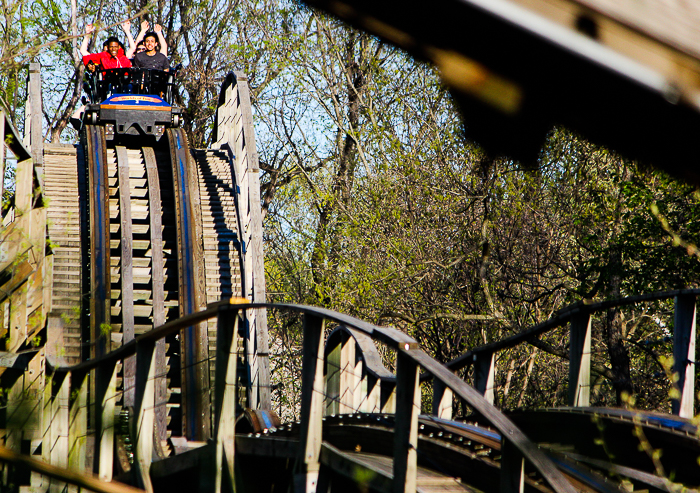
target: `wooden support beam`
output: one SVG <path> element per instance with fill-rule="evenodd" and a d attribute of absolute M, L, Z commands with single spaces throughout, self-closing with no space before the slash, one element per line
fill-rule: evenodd
<path fill-rule="evenodd" d="M 94 477 L 83 473 L 78 473 L 54 466 L 26 455 L 16 453 L 4 446 L 0 446 L 0 461 L 11 464 L 16 467 L 23 467 L 42 475 L 75 485 L 82 491 L 84 490 L 99 493 L 143 493 L 143 491 L 134 487 L 115 482 L 109 483 L 101 481 Z"/>
<path fill-rule="evenodd" d="M 252 301 L 262 303 L 266 302 L 266 292 L 263 245 L 262 214 L 260 199 L 259 165 L 253 123 L 252 108 L 247 77 L 241 72 L 237 72 L 237 78 L 238 98 L 240 103 L 242 130 L 241 136 L 244 140 L 247 157 L 248 196 L 250 219 L 250 238 L 249 251 L 252 258 L 252 282 L 253 296 Z M 258 350 L 258 408 L 266 410 L 271 408 L 269 358 L 268 354 L 269 342 L 266 309 L 257 309 L 255 315 L 255 330 L 256 346 Z"/>
<path fill-rule="evenodd" d="M 303 325 L 302 389 L 301 404 L 301 422 L 298 454 L 295 466 L 294 483 L 294 492 L 315 493 L 317 485 L 319 472 L 319 461 L 322 439 L 322 420 L 324 396 L 323 397 L 324 386 L 322 361 L 324 356 L 323 344 L 325 320 L 317 315 L 305 314 Z"/>
<path fill-rule="evenodd" d="M 6 156 L 5 133 L 5 122 L 8 117 L 4 109 L 0 107 L 0 205 L 3 195 L 4 191 L 5 161 Z M 0 220 L 2 219 L 2 215 L 0 210 Z"/>
<path fill-rule="evenodd" d="M 134 476 L 138 486 L 149 492 L 153 491 L 149 470 L 154 457 L 155 392 L 156 369 L 155 346 L 155 341 L 146 340 L 138 342 L 136 350 L 136 362 L 134 416 L 132 435 L 135 441 L 134 456 Z"/>
<path fill-rule="evenodd" d="M 675 297 L 674 336 L 674 346 L 673 355 L 674 359 L 673 370 L 674 374 L 678 375 L 678 381 L 674 386 L 680 394 L 672 399 L 672 413 L 689 419 L 694 416 L 694 396 L 696 345 L 696 296 L 692 294 L 682 294 Z"/>
<path fill-rule="evenodd" d="M 164 286 L 164 267 L 160 185 L 156 159 L 154 150 L 150 147 L 143 147 L 143 154 L 147 172 L 149 209 L 151 248 L 152 255 L 151 260 L 153 312 L 153 328 L 159 327 L 165 323 Z M 165 338 L 161 338 L 156 343 L 156 358 L 157 372 L 155 399 L 156 413 L 155 417 L 157 434 L 159 440 L 163 441 L 167 439 L 167 404 L 168 400 L 167 385 L 167 372 Z"/>
<path fill-rule="evenodd" d="M 452 414 L 453 392 L 445 386 L 443 382 L 437 379 L 433 379 L 433 401 L 432 405 L 433 407 L 432 411 L 435 416 L 444 419 L 452 419 Z"/>
<path fill-rule="evenodd" d="M 342 338 L 334 338 L 334 342 L 338 342 L 331 349 L 326 352 L 325 363 L 326 384 L 325 401 L 325 415 L 334 415 L 339 413 L 340 389 L 340 378 Z"/>
<path fill-rule="evenodd" d="M 199 196 L 198 187 L 192 185 L 198 180 L 184 130 L 177 128 L 168 128 L 167 133 L 170 144 L 171 163 L 175 198 L 179 285 L 178 292 L 181 316 L 194 313 L 203 309 L 205 305 L 204 282 L 203 250 L 201 228 L 195 209 L 199 208 Z M 209 374 L 207 332 L 206 324 L 198 324 L 182 330 L 181 339 L 183 433 L 189 440 L 203 441 L 211 437 L 211 411 L 209 390 Z"/>
<path fill-rule="evenodd" d="M 94 413 L 95 419 L 95 440 L 93 458 L 93 471 L 103 481 L 111 481 L 113 474 L 114 435 L 115 421 L 116 385 L 117 369 L 114 361 L 106 361 L 95 370 L 95 404 L 96 408 Z"/>
<path fill-rule="evenodd" d="M 393 414 L 396 409 L 396 382 L 386 381 L 382 380 L 380 384 L 381 388 L 380 402 L 381 412 L 384 413 Z"/>
<path fill-rule="evenodd" d="M 215 435 L 216 442 L 215 469 L 215 493 L 234 491 L 235 487 L 234 462 L 235 454 L 235 420 L 236 416 L 238 333 L 239 314 L 228 307 L 220 307 L 218 316 L 215 379 Z"/>
<path fill-rule="evenodd" d="M 46 375 L 44 379 L 44 386 L 42 396 L 42 460 L 47 463 L 51 463 L 52 436 L 53 402 L 53 386 L 52 381 L 53 375 Z"/>
<path fill-rule="evenodd" d="M 119 210 L 121 226 L 121 256 L 120 260 L 121 276 L 121 293 L 122 345 L 134 339 L 135 334 L 134 329 L 133 260 L 133 242 L 131 212 L 131 195 L 129 179 L 129 161 L 126 146 L 116 146 L 117 165 L 118 171 L 119 205 Z M 123 360 L 123 371 L 124 407 L 134 407 L 134 381 L 136 370 L 136 362 L 133 356 Z"/>
<path fill-rule="evenodd" d="M 412 350 L 409 344 L 406 344 L 407 348 L 397 350 L 397 375 L 396 408 L 394 436 L 394 478 L 393 489 L 394 493 L 415 493 L 417 482 L 418 417 L 420 413 L 421 400 L 419 374 L 419 366 L 406 353 Z"/>
<path fill-rule="evenodd" d="M 50 458 L 49 462 L 53 465 L 64 468 L 68 468 L 69 448 L 69 409 L 70 387 L 70 374 L 55 374 L 52 380 L 48 387 L 53 387 L 50 409 L 51 415 L 50 422 L 49 445 L 50 449 L 49 454 Z M 60 481 L 52 480 L 50 484 L 49 493 L 61 493 L 65 488 L 66 484 Z M 42 450 L 45 443 L 45 440 L 42 445 Z"/>
<path fill-rule="evenodd" d="M 381 380 L 376 377 L 369 374 L 363 375 L 363 387 L 365 398 L 359 411 L 367 413 L 377 413 L 381 412 Z"/>
<path fill-rule="evenodd" d="M 86 467 L 87 436 L 88 404 L 87 400 L 88 390 L 88 383 L 87 374 L 83 372 L 71 372 L 71 388 L 70 393 L 71 399 L 69 413 L 69 436 L 68 469 L 79 472 L 85 471 Z"/>
<path fill-rule="evenodd" d="M 358 411 L 355 402 L 355 394 L 360 381 L 360 377 L 356 372 L 356 346 L 355 339 L 346 332 L 342 333 L 342 339 L 340 365 L 340 379 L 339 396 L 340 400 L 339 411 L 340 414 L 348 414 Z"/>
<path fill-rule="evenodd" d="M 585 407 L 589 406 L 590 398 L 590 377 L 591 355 L 591 316 L 589 312 L 581 312 L 574 316 L 570 323 L 570 352 L 569 375 L 569 405 L 577 407 Z"/>
<path fill-rule="evenodd" d="M 40 177 L 43 179 L 43 131 L 42 127 L 43 115 L 43 105 L 41 89 L 41 65 L 38 63 L 30 63 L 29 70 L 29 98 L 32 106 L 31 111 L 31 130 L 30 145 L 34 167 L 36 167 Z"/>
<path fill-rule="evenodd" d="M 525 473 L 524 469 L 525 463 L 524 457 L 519 449 L 507 438 L 503 437 L 501 443 L 501 455 L 500 493 L 524 493 L 524 485 Z"/>
<path fill-rule="evenodd" d="M 483 395 L 490 404 L 494 404 L 495 359 L 495 353 L 480 353 L 474 355 L 474 386 L 479 393 Z"/>

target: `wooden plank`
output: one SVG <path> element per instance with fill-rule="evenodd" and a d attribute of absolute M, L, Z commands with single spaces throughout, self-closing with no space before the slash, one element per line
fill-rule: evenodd
<path fill-rule="evenodd" d="M 237 100 L 240 120 L 234 128 L 238 127 L 240 133 L 236 132 L 236 141 L 234 142 L 237 180 L 242 189 L 242 197 L 239 201 L 239 214 L 245 217 L 250 213 L 250 238 L 244 264 L 250 272 L 245 274 L 250 281 L 246 289 L 251 291 L 253 302 L 265 302 L 266 296 L 264 269 L 264 256 L 262 246 L 262 217 L 260 201 L 259 168 L 253 123 L 249 89 L 247 77 L 241 72 L 235 72 L 236 84 L 234 93 Z M 258 405 L 263 409 L 271 409 L 269 385 L 269 358 L 268 354 L 269 340 L 266 312 L 263 308 L 255 314 L 248 314 L 253 322 L 255 345 L 259 349 L 257 353 L 257 383 Z M 241 234 L 248 229 L 240 228 Z"/>
<path fill-rule="evenodd" d="M 342 338 L 338 337 L 330 339 L 326 342 L 325 355 L 326 390 L 325 395 L 326 400 L 325 411 L 326 415 L 334 415 L 339 413 L 340 397 L 341 393 L 340 386 L 340 378 Z M 331 347 L 331 341 L 333 344 Z"/>
<path fill-rule="evenodd" d="M 356 374 L 355 361 L 356 363 L 355 345 L 356 347 L 355 339 L 348 334 L 344 333 L 342 339 L 340 365 L 340 376 L 339 399 L 340 397 L 339 413 L 345 414 L 359 411 L 355 405 L 355 393 L 360 382 L 360 375 Z"/>
<path fill-rule="evenodd" d="M 418 426 L 418 416 L 420 412 L 421 401 L 419 371 L 419 367 L 413 359 L 408 357 L 406 353 L 413 350 L 409 348 L 397 350 L 397 384 L 396 409 L 394 435 L 394 474 L 393 493 L 414 493 L 416 489 L 417 467 Z"/>
<path fill-rule="evenodd" d="M 445 386 L 443 382 L 438 379 L 433 379 L 433 414 L 438 417 L 444 419 L 452 419 L 452 413 L 453 395 L 452 391 Z"/>
<path fill-rule="evenodd" d="M 523 455 L 513 443 L 504 436 L 501 443 L 501 452 L 502 456 L 501 461 L 500 488 L 500 493 L 524 493 L 525 463 Z"/>
<path fill-rule="evenodd" d="M 155 340 L 138 341 L 135 358 L 137 362 L 136 375 L 136 383 L 134 407 L 134 418 L 132 435 L 135 439 L 134 462 L 134 471 L 137 485 L 149 492 L 153 491 L 149 472 L 154 450 L 155 396 L 156 363 L 155 356 Z"/>
<path fill-rule="evenodd" d="M 298 449 L 294 479 L 294 490 L 298 492 L 315 493 L 319 475 L 319 461 L 322 439 L 323 393 L 324 389 L 323 372 L 323 345 L 325 321 L 320 317 L 305 313 L 303 325 L 302 387 L 301 404 L 300 445 Z"/>
<path fill-rule="evenodd" d="M 696 348 L 696 296 L 692 294 L 676 296 L 675 303 L 674 328 L 674 345 L 673 354 L 674 358 L 673 373 L 678 375 L 678 382 L 674 385 L 679 395 L 672 397 L 672 413 L 688 419 L 694 418 L 694 395 Z"/>
<path fill-rule="evenodd" d="M 178 253 L 178 262 L 180 314 L 185 315 L 198 311 L 204 298 L 203 281 L 199 271 L 203 254 L 196 255 L 201 251 L 197 244 L 202 238 L 196 236 L 191 190 L 191 161 L 188 144 L 183 129 L 169 128 L 168 134 L 175 195 Z M 207 360 L 207 331 L 206 324 L 198 324 L 184 330 L 181 338 L 183 382 L 183 418 L 184 436 L 191 440 L 201 441 L 207 439 L 211 432 L 211 409 L 209 401 L 209 370 Z"/>
<path fill-rule="evenodd" d="M 495 353 L 480 353 L 474 357 L 474 387 L 485 397 L 488 402 L 493 404 L 494 400 L 495 365 Z"/>
<path fill-rule="evenodd" d="M 93 472 L 103 481 L 111 481 L 113 472 L 115 417 L 117 370 L 116 360 L 107 360 L 95 370 L 95 440 L 93 458 Z"/>
<path fill-rule="evenodd" d="M 110 246 L 108 226 L 109 222 L 109 194 L 107 184 L 107 164 L 106 145 L 103 128 L 89 125 L 86 130 L 87 138 L 89 180 L 90 222 L 90 264 L 91 285 L 90 292 L 90 331 L 91 339 L 94 343 L 91 348 L 93 358 L 109 352 L 110 346 L 110 338 L 103 334 L 103 328 L 109 327 L 110 321 L 110 310 L 109 305 L 111 280 L 109 270 Z"/>
<path fill-rule="evenodd" d="M 569 375 L 569 406 L 584 407 L 589 406 L 590 398 L 590 376 L 591 354 L 591 317 L 590 312 L 583 312 L 574 316 L 570 323 L 570 352 Z"/>
<path fill-rule="evenodd" d="M 82 372 L 73 372 L 71 375 L 71 393 L 73 400 L 70 406 L 68 467 L 72 470 L 79 472 L 85 471 L 86 465 L 87 439 L 87 425 L 88 415 L 87 402 L 88 386 L 86 374 Z"/>
<path fill-rule="evenodd" d="M 146 166 L 148 184 L 149 216 L 150 225 L 153 311 L 153 324 L 154 328 L 162 325 L 166 322 L 164 301 L 165 297 L 164 286 L 163 237 L 160 184 L 156 158 L 153 148 L 146 146 L 143 150 L 143 155 Z M 156 362 L 155 407 L 156 433 L 160 440 L 165 440 L 167 436 L 167 404 L 168 398 L 166 377 L 168 369 L 165 351 L 165 339 L 160 339 L 156 344 Z"/>
<path fill-rule="evenodd" d="M 129 177 L 129 160 L 126 147 L 122 146 L 116 146 L 119 190 L 119 204 L 121 231 L 121 274 L 120 279 L 121 291 L 122 345 L 134 339 L 134 299 L 133 286 L 134 282 L 133 269 L 133 241 L 131 211 L 131 199 Z M 124 406 L 130 407 L 134 406 L 134 381 L 136 370 L 136 360 L 131 357 L 125 359 L 123 364 L 124 380 L 123 386 L 124 392 Z"/>
<path fill-rule="evenodd" d="M 50 410 L 51 414 L 50 429 L 50 464 L 64 468 L 68 466 L 69 453 L 69 409 L 70 387 L 70 375 L 62 375 L 56 374 L 48 385 L 49 388 L 53 387 L 56 395 L 52 395 Z M 50 486 L 49 491 L 59 493 L 64 490 L 65 484 L 61 482 L 56 482 L 52 481 Z"/>
<path fill-rule="evenodd" d="M 44 166 L 43 150 L 44 146 L 43 141 L 43 131 L 42 127 L 43 115 L 43 104 L 41 90 L 41 65 L 38 63 L 30 63 L 29 70 L 29 102 L 31 106 L 30 114 L 31 116 L 30 133 L 31 131 L 30 143 L 32 158 L 41 180 L 43 180 L 43 164 Z"/>
<path fill-rule="evenodd" d="M 222 306 L 219 310 L 217 329 L 215 392 L 215 428 L 216 450 L 216 467 L 215 492 L 232 491 L 235 484 L 234 468 L 235 446 L 235 430 L 237 379 L 236 375 L 238 360 L 238 313 L 226 306 Z"/>

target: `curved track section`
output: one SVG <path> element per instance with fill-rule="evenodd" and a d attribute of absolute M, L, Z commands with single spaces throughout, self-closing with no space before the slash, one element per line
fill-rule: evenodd
<path fill-rule="evenodd" d="M 501 435 L 489 427 L 440 419 L 422 414 L 419 419 L 417 453 L 418 457 L 417 492 L 460 492 L 497 491 L 501 489 L 502 444 Z M 329 484 L 331 490 L 352 491 L 359 485 L 347 485 L 356 481 L 372 491 L 393 491 L 393 436 L 396 418 L 391 414 L 363 414 L 332 415 L 325 418 L 323 426 L 324 443 L 321 452 L 321 474 L 318 482 Z M 237 437 L 237 449 L 242 461 L 253 470 L 244 473 L 241 480 L 245 485 L 257 475 L 264 477 L 262 471 L 255 472 L 254 458 L 275 461 L 281 462 L 286 453 L 292 460 L 301 427 L 295 423 L 287 423 L 277 428 Z M 589 464 L 556 454 L 550 454 L 549 458 L 571 484 L 580 492 L 619 493 L 623 491 L 616 481 L 611 481 L 606 473 Z M 526 465 L 523 491 L 535 493 L 554 491 L 536 470 Z M 286 486 L 279 481 L 267 483 L 254 491 L 271 491 Z M 276 445 L 265 446 L 266 440 Z"/>
<path fill-rule="evenodd" d="M 668 491 L 670 483 L 663 478 L 671 478 L 678 483 L 695 488 L 700 487 L 698 461 L 700 457 L 700 443 L 697 426 L 690 421 L 676 416 L 639 410 L 600 408 L 563 408 L 512 414 L 511 418 L 532 439 L 545 444 L 551 451 L 611 474 L 626 477 L 638 488 L 653 491 Z"/>
<path fill-rule="evenodd" d="M 198 152 L 198 164 L 191 154 L 184 133 L 179 129 L 170 129 L 161 141 L 136 139 L 119 142 L 105 140 L 103 128 L 88 125 L 84 134 L 85 165 L 88 177 L 90 226 L 83 230 L 83 243 L 89 245 L 90 284 L 89 345 L 92 357 L 108 352 L 167 322 L 202 309 L 206 303 L 241 294 L 240 253 L 235 202 L 231 196 L 234 181 L 228 159 L 218 152 Z M 170 436 L 183 436 L 191 440 L 203 440 L 210 436 L 210 390 L 213 377 L 213 356 L 216 343 L 216 323 L 209 327 L 205 323 L 186 328 L 181 335 L 159 342 L 156 348 L 156 364 L 159 376 L 156 384 L 157 432 L 162 444 Z M 123 390 L 121 400 L 115 404 L 127 409 L 134 405 L 134 381 L 136 370 L 134 358 L 124 361 L 114 385 Z"/>

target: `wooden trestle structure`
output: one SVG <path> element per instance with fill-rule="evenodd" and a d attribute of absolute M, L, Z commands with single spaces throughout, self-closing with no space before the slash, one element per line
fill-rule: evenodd
<path fill-rule="evenodd" d="M 29 113 L 23 140 L 3 111 L 3 152 L 10 151 L 17 162 L 15 205 L 3 214 L 0 250 L 0 399 L 1 491 L 220 491 L 463 492 L 572 492 L 673 491 L 700 486 L 700 434 L 694 421 L 696 310 L 697 289 L 658 293 L 595 304 L 581 303 L 568 307 L 552 319 L 511 338 L 475 349 L 446 365 L 436 362 L 405 334 L 324 309 L 266 303 L 257 156 L 246 77 L 232 72 L 222 86 L 217 113 L 216 143 L 211 150 L 190 150 L 182 130 L 172 127 L 160 141 L 138 138 L 114 145 L 106 141 L 103 128 L 87 125 L 77 146 L 43 144 L 41 135 L 39 66 L 31 64 Z M 591 409 L 591 319 L 611 307 L 675 298 L 673 370 L 679 376 L 669 414 L 613 409 Z M 569 327 L 569 408 L 505 415 L 493 404 L 497 354 L 560 327 Z M 303 316 L 303 347 L 299 422 L 281 423 L 271 408 L 267 310 L 291 311 Z M 453 421 L 452 408 L 458 403 L 473 411 L 472 422 Z M 456 372 L 473 365 L 473 381 L 467 384 Z M 395 361 L 395 373 L 384 367 L 387 360 Z"/>

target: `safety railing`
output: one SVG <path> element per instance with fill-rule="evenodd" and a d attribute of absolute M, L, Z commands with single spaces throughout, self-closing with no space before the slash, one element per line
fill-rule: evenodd
<path fill-rule="evenodd" d="M 496 359 L 499 353 L 533 341 L 543 335 L 568 325 L 568 349 L 569 369 L 568 406 L 585 407 L 590 405 L 592 364 L 591 335 L 593 317 L 610 309 L 627 307 L 632 305 L 674 299 L 675 305 L 673 320 L 672 351 L 673 365 L 670 371 L 678 377 L 672 377 L 676 392 L 671 392 L 672 413 L 688 418 L 694 417 L 694 404 L 696 316 L 696 299 L 700 289 L 685 289 L 632 296 L 620 299 L 597 302 L 580 302 L 562 309 L 555 317 L 510 337 L 470 350 L 445 365 L 454 372 L 473 366 L 473 386 L 491 402 L 495 401 Z M 439 406 L 441 402 L 451 401 L 450 395 L 434 400 L 434 406 Z M 448 417 L 448 413 L 442 412 L 443 416 Z"/>
<path fill-rule="evenodd" d="M 593 318 L 611 309 L 646 303 L 675 299 L 672 325 L 673 335 L 659 336 L 664 345 L 673 344 L 668 356 L 672 356 L 673 365 L 670 369 L 670 378 L 661 379 L 676 390 L 669 393 L 671 412 L 687 419 L 694 417 L 695 381 L 696 297 L 700 292 L 697 288 L 647 294 L 594 303 L 580 302 L 562 309 L 555 317 L 510 337 L 471 350 L 444 365 L 452 372 L 470 377 L 473 387 L 493 405 L 498 390 L 496 369 L 498 354 L 527 344 L 540 337 L 568 327 L 568 334 L 560 334 L 569 350 L 554 359 L 568 360 L 568 396 L 564 404 L 575 407 L 588 407 L 591 403 L 592 371 L 611 371 L 607 368 L 593 368 L 591 343 Z M 383 413 L 392 407 L 375 406 L 376 398 L 371 393 L 381 386 L 384 397 L 395 384 L 393 374 L 384 367 L 373 344 L 366 341 L 357 332 L 347 328 L 338 328 L 328 339 L 327 353 L 328 397 L 327 414 L 364 410 L 371 406 Z M 439 381 L 433 381 L 432 414 L 439 418 L 452 419 L 454 402 L 454 394 Z M 420 380 L 425 382 L 433 378 L 425 373 Z"/>
<path fill-rule="evenodd" d="M 35 479 L 26 482 L 41 483 L 34 486 L 37 490 L 55 492 L 70 491 L 87 491 L 95 493 L 143 493 L 143 490 L 125 484 L 114 482 L 110 483 L 101 481 L 90 474 L 82 473 L 34 459 L 29 456 L 14 452 L 5 447 L 0 447 L 0 463 L 5 464 L 5 478 L 7 482 L 15 484 L 23 482 L 19 476 L 34 475 L 41 477 L 41 482 Z"/>
<path fill-rule="evenodd" d="M 47 365 L 47 372 L 52 380 L 46 391 L 43 408 L 52 416 L 45 432 L 47 437 L 60 437 L 51 444 L 52 453 L 66 455 L 68 464 L 78 468 L 85 458 L 87 439 L 87 388 L 89 379 L 95 382 L 94 471 L 103 480 L 109 480 L 114 457 L 115 417 L 114 403 L 117 393 L 112 376 L 119 362 L 132 356 L 136 358 L 135 401 L 131 431 L 134 448 L 133 472 L 138 486 L 151 491 L 149 472 L 155 446 L 153 430 L 155 415 L 155 375 L 154 352 L 156 342 L 191 325 L 216 317 L 218 326 L 215 383 L 215 419 L 214 432 L 216 491 L 234 477 L 236 400 L 237 342 L 241 312 L 263 308 L 293 311 L 303 314 L 303 349 L 300 435 L 294 482 L 303 491 L 313 491 L 318 478 L 319 464 L 323 434 L 322 420 L 328 404 L 324 371 L 326 326 L 333 323 L 341 327 L 329 340 L 343 339 L 345 333 L 366 348 L 378 342 L 394 354 L 396 363 L 395 396 L 383 399 L 381 386 L 367 384 L 368 393 L 378 395 L 374 405 L 387 409 L 394 400 L 395 413 L 393 467 L 394 491 L 416 491 L 418 417 L 421 411 L 420 370 L 425 371 L 460 398 L 487 421 L 501 436 L 501 463 L 502 491 L 510 491 L 523 480 L 523 461 L 528 462 L 555 491 L 574 492 L 573 488 L 545 455 L 511 421 L 495 408 L 479 393 L 421 350 L 413 339 L 395 329 L 380 327 L 328 310 L 304 306 L 242 303 L 237 305 L 226 301 L 210 306 L 205 310 L 166 324 L 138 337 L 104 356 L 70 367 Z M 388 372 L 380 369 L 371 349 L 364 358 L 378 381 L 388 377 Z M 385 388 L 384 398 L 394 393 Z"/>

